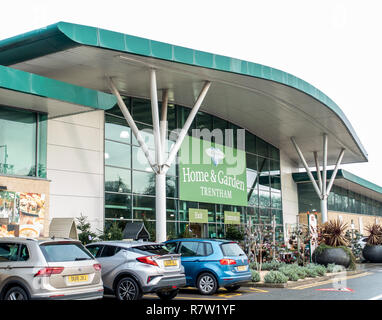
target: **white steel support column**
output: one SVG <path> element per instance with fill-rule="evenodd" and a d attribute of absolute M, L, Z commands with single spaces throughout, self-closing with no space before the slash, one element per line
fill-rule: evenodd
<path fill-rule="evenodd" d="M 114 83 L 111 78 L 108 78 L 109 84 L 109 86 L 113 94 L 116 96 L 118 105 L 133 133 L 138 142 L 150 165 L 154 172 L 156 172 L 157 168 L 149 152 L 148 148 L 137 127 L 134 121 L 123 100 L 114 84 Z"/>
<path fill-rule="evenodd" d="M 181 131 L 175 144 L 174 144 L 166 161 L 164 161 L 165 155 L 165 149 L 167 126 L 168 89 L 163 90 L 161 121 L 159 121 L 159 115 L 157 93 L 156 73 L 154 69 L 150 69 L 150 92 L 155 145 L 155 162 L 153 161 L 146 145 L 132 117 L 111 78 L 108 78 L 110 89 L 117 99 L 118 104 L 126 120 L 146 157 L 156 176 L 156 241 L 161 242 L 166 241 L 167 236 L 166 227 L 166 174 L 172 163 L 202 103 L 212 82 L 206 81 Z"/>
<path fill-rule="evenodd" d="M 168 89 L 164 89 L 162 95 L 162 108 L 161 112 L 160 129 L 161 141 L 162 147 L 163 159 L 164 159 L 166 151 L 166 135 L 168 123 L 167 124 L 167 119 L 168 99 Z"/>
<path fill-rule="evenodd" d="M 322 194 L 322 181 L 320 171 L 318 159 L 318 155 L 317 151 L 314 151 L 313 154 L 314 154 L 314 158 L 316 167 L 316 171 L 318 180 L 318 185 L 321 192 Z"/>
<path fill-rule="evenodd" d="M 176 142 L 173 146 L 170 152 L 167 161 L 163 164 L 167 167 L 162 168 L 167 172 L 171 165 L 176 155 L 179 150 L 184 139 L 202 103 L 210 87 L 211 83 L 210 81 L 206 81 L 188 117 L 184 125 L 179 134 Z"/>
<path fill-rule="evenodd" d="M 156 223 L 156 241 L 161 242 L 166 241 L 167 236 L 166 227 L 166 174 L 162 172 L 163 158 L 162 146 L 163 137 L 161 137 L 161 133 L 159 119 L 159 115 L 157 93 L 157 88 L 156 73 L 155 69 L 150 69 L 150 87 L 151 105 L 152 113 L 153 129 L 155 145 L 155 159 L 158 169 L 156 173 L 156 196 L 155 201 Z"/>
<path fill-rule="evenodd" d="M 322 180 L 322 194 L 325 195 L 326 195 L 327 177 L 327 152 L 328 142 L 328 138 L 327 134 L 324 134 L 323 137 L 323 161 Z"/>
<path fill-rule="evenodd" d="M 291 140 L 297 152 L 310 179 L 317 194 L 321 199 L 321 191 L 318 187 L 316 182 L 312 174 L 304 157 L 301 151 L 294 138 L 295 137 L 291 137 Z"/>
<path fill-rule="evenodd" d="M 339 155 L 329 183 L 327 185 L 327 158 L 328 138 L 327 134 L 323 134 L 323 160 L 322 177 L 320 170 L 318 160 L 318 156 L 317 151 L 313 152 L 314 158 L 317 174 L 318 186 L 315 180 L 302 153 L 295 140 L 292 136 L 291 140 L 296 150 L 311 181 L 315 190 L 319 197 L 320 201 L 320 207 L 322 219 L 322 223 L 327 222 L 328 218 L 327 200 L 332 187 L 340 165 L 344 155 L 345 150 L 346 149 L 342 148 Z"/>
<path fill-rule="evenodd" d="M 346 149 L 342 148 L 338 158 L 332 175 L 327 188 L 327 194 L 329 195 L 333 184 L 339 168 L 339 166 L 341 162 L 344 155 L 345 150 Z"/>
<path fill-rule="evenodd" d="M 161 172 L 156 174 L 156 188 L 155 186 L 156 194 L 156 202 L 155 200 L 156 206 L 156 242 L 163 242 L 167 240 L 166 216 L 166 173 Z"/>

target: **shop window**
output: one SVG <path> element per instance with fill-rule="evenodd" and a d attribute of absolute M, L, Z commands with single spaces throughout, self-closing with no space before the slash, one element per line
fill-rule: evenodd
<path fill-rule="evenodd" d="M 255 153 L 256 153 L 256 137 L 252 134 L 250 132 L 246 131 L 245 134 L 245 146 L 246 152 Z"/>
<path fill-rule="evenodd" d="M 152 117 L 151 102 L 152 101 L 144 99 L 134 98 L 132 100 L 132 114 L 134 121 L 140 122 L 152 125 Z"/>
<path fill-rule="evenodd" d="M 130 195 L 115 193 L 105 193 L 105 207 L 108 208 L 119 209 L 131 211 L 131 197 Z"/>
<path fill-rule="evenodd" d="M 251 206 L 258 206 L 259 204 L 259 193 L 258 188 L 253 188 L 255 189 L 247 189 L 247 197 L 248 205 Z"/>
<path fill-rule="evenodd" d="M 199 206 L 200 209 L 204 209 L 208 210 L 208 222 L 214 222 L 216 221 L 215 208 L 215 204 L 205 203 L 200 203 Z"/>
<path fill-rule="evenodd" d="M 105 218 L 108 219 L 130 219 L 132 218 L 131 213 L 131 208 L 126 208 L 124 209 L 120 208 L 116 208 L 105 206 Z"/>
<path fill-rule="evenodd" d="M 167 222 L 166 224 L 167 234 L 167 238 L 169 239 L 173 239 L 177 238 L 176 223 L 172 222 Z M 176 247 L 177 243 L 170 243 L 166 245 L 167 249 L 169 249 L 170 252 L 175 252 L 171 250 L 174 250 Z M 172 246 L 175 245 L 175 248 Z"/>
<path fill-rule="evenodd" d="M 155 195 L 155 173 L 137 171 L 133 171 L 133 193 L 136 193 L 148 195 Z"/>
<path fill-rule="evenodd" d="M 111 116 L 107 115 L 105 115 L 105 138 L 108 139 L 124 143 L 130 144 L 132 135 L 131 130 L 128 125 L 126 120 Z"/>
<path fill-rule="evenodd" d="M 263 140 L 257 137 L 256 138 L 256 144 L 257 154 L 260 156 L 269 158 L 269 145 Z"/>
<path fill-rule="evenodd" d="M 155 150 L 155 143 L 152 126 L 144 125 L 146 124 L 136 123 L 136 125 L 138 129 L 143 140 L 149 149 Z M 133 146 L 134 145 L 139 146 L 139 144 L 137 140 L 133 134 L 132 139 Z"/>
<path fill-rule="evenodd" d="M 38 176 L 44 178 L 46 177 L 46 159 L 47 137 L 46 115 L 5 107 L 0 107 L 0 174 L 27 176 Z"/>
<path fill-rule="evenodd" d="M 259 210 L 259 218 L 260 222 L 266 224 L 270 224 L 271 222 L 270 210 L 269 209 L 265 209 L 261 208 Z"/>
<path fill-rule="evenodd" d="M 105 167 L 105 191 L 119 192 L 123 193 L 127 193 L 131 192 L 131 171 L 127 169 L 116 168 L 112 167 Z"/>
<path fill-rule="evenodd" d="M 210 223 L 206 226 L 208 226 L 208 238 L 215 238 L 217 237 L 217 233 L 216 224 L 214 223 Z"/>
<path fill-rule="evenodd" d="M 281 193 L 273 192 L 271 194 L 271 206 L 272 208 L 276 208 L 281 209 L 282 205 L 281 198 Z"/>
<path fill-rule="evenodd" d="M 201 130 L 203 129 L 207 129 L 210 131 L 212 131 L 212 125 L 213 127 L 212 120 L 212 116 L 203 112 L 198 112 L 196 118 L 196 128 Z"/>
<path fill-rule="evenodd" d="M 176 177 L 170 176 L 166 176 L 166 196 L 172 198 L 178 197 L 177 196 L 177 181 Z"/>
<path fill-rule="evenodd" d="M 183 201 L 179 201 L 179 218 L 177 218 L 181 221 L 189 221 L 189 213 L 188 215 L 189 208 L 198 208 L 198 203 L 196 202 Z"/>
<path fill-rule="evenodd" d="M 144 219 L 151 220 L 155 220 L 155 197 L 139 196 L 133 196 L 133 218 L 139 220 Z"/>
<path fill-rule="evenodd" d="M 269 145 L 269 157 L 275 160 L 279 160 L 280 158 L 280 154 L 279 149 L 278 149 L 275 147 L 271 145 Z"/>
<path fill-rule="evenodd" d="M 107 165 L 126 168 L 130 168 L 131 166 L 131 149 L 130 145 L 126 145 L 118 142 L 109 141 L 105 141 L 105 164 Z"/>
<path fill-rule="evenodd" d="M 178 204 L 176 199 L 171 199 L 167 198 L 166 201 L 166 214 L 167 220 L 173 220 L 171 221 L 177 220 L 177 214 Z"/>

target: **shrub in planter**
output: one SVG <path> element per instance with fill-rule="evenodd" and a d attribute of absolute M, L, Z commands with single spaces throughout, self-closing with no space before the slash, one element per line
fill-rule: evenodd
<path fill-rule="evenodd" d="M 304 269 L 307 275 L 307 277 L 314 278 L 318 276 L 318 274 L 315 268 L 311 267 L 304 267 Z"/>
<path fill-rule="evenodd" d="M 278 270 L 286 276 L 287 276 L 289 281 L 297 281 L 299 279 L 299 275 L 297 273 L 296 269 L 292 267 L 284 266 Z"/>
<path fill-rule="evenodd" d="M 265 275 L 264 280 L 267 283 L 285 283 L 288 281 L 288 277 L 279 271 L 270 271 Z"/>
<path fill-rule="evenodd" d="M 251 262 L 249 265 L 250 269 L 254 270 L 258 270 L 259 264 L 255 261 L 256 262 Z"/>
<path fill-rule="evenodd" d="M 317 274 L 317 276 L 325 276 L 326 272 L 326 267 L 322 265 L 316 264 L 315 264 L 312 263 L 307 265 L 307 268 L 313 269 Z"/>
<path fill-rule="evenodd" d="M 328 264 L 327 268 L 326 266 L 326 271 L 329 273 L 334 273 L 344 271 L 344 267 L 340 265 L 332 264 Z"/>
<path fill-rule="evenodd" d="M 316 263 L 327 266 L 329 264 L 334 263 L 338 265 L 342 265 L 346 268 L 355 269 L 355 258 L 351 250 L 347 247 L 349 243 L 345 235 L 345 231 L 348 225 L 338 220 L 332 220 L 325 223 L 321 226 L 319 230 L 320 244 L 315 250 L 312 256 L 312 260 Z"/>
<path fill-rule="evenodd" d="M 256 270 L 251 270 L 251 274 L 252 276 L 251 278 L 252 282 L 259 282 L 261 280 L 260 275 Z"/>
<path fill-rule="evenodd" d="M 281 262 L 274 260 L 273 260 L 269 262 L 264 262 L 262 265 L 262 270 L 266 270 L 270 271 L 271 270 L 275 271 L 279 270 L 279 268 L 284 266 L 287 265 L 283 262 Z"/>
<path fill-rule="evenodd" d="M 363 249 L 362 253 L 365 260 L 375 263 L 381 263 L 382 261 L 382 228 L 379 224 L 374 224 L 366 228 L 369 234 L 368 238 L 367 239 L 367 243 Z"/>

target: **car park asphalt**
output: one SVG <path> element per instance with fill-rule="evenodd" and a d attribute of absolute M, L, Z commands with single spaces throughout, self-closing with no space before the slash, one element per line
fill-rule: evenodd
<path fill-rule="evenodd" d="M 215 294 L 210 296 L 200 295 L 196 288 L 187 287 L 181 289 L 175 300 L 209 300 L 213 301 L 236 300 L 382 300 L 382 264 L 363 264 L 361 273 L 355 275 L 343 276 L 337 279 L 333 279 L 326 281 L 313 283 L 292 288 L 241 287 L 236 292 L 229 292 L 221 287 Z M 143 296 L 143 300 L 158 300 L 159 298 L 154 294 L 147 294 Z M 112 299 L 115 297 L 106 295 L 104 299 Z"/>

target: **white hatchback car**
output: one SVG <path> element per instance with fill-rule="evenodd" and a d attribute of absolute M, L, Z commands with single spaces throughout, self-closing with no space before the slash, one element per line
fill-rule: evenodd
<path fill-rule="evenodd" d="M 103 297 L 103 285 L 101 275 L 101 266 L 84 246 L 78 241 L 67 239 L 43 239 L 13 238 L 0 238 L 0 300 L 58 299 L 99 299 Z"/>

